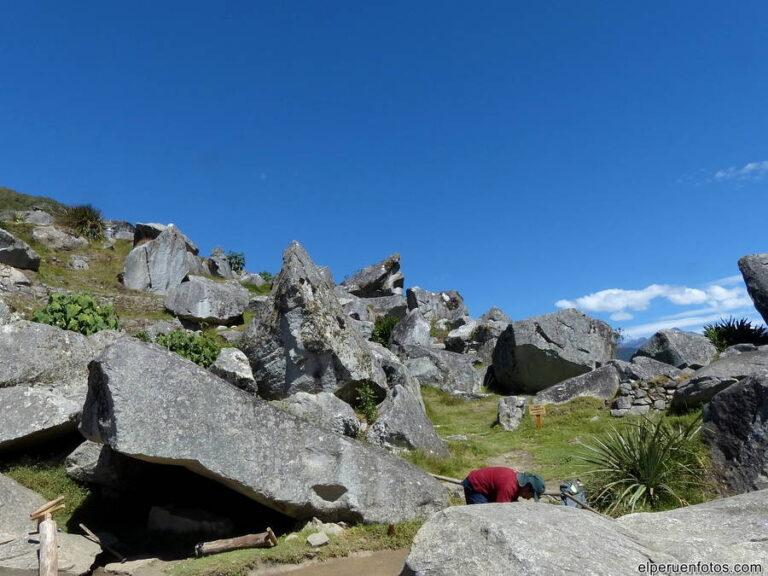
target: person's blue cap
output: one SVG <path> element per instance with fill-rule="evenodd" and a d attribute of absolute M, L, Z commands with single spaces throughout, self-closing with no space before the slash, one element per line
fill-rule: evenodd
<path fill-rule="evenodd" d="M 541 494 L 543 494 L 546 489 L 544 481 L 538 474 L 518 473 L 517 477 L 519 486 L 522 487 L 526 485 L 530 485 L 534 494 L 534 501 L 538 502 Z"/>

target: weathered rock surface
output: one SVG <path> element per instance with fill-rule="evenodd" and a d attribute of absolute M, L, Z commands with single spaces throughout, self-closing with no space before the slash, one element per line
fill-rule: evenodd
<path fill-rule="evenodd" d="M 470 315 L 460 294 L 456 291 L 429 292 L 418 287 L 413 287 L 406 290 L 406 296 L 409 310 L 419 308 L 425 319 L 429 322 L 435 321 L 443 319 L 447 321 L 451 324 L 459 318 Z"/>
<path fill-rule="evenodd" d="M 0 263 L 15 268 L 38 271 L 40 263 L 40 256 L 26 243 L 16 238 L 5 230 L 0 229 Z"/>
<path fill-rule="evenodd" d="M 567 402 L 578 397 L 589 397 L 608 400 L 613 398 L 618 393 L 620 381 L 618 369 L 611 365 L 607 365 L 596 369 L 585 374 L 568 379 L 543 390 L 536 394 L 533 401 L 534 404 L 557 404 Z"/>
<path fill-rule="evenodd" d="M 693 409 L 707 402 L 717 393 L 760 370 L 768 369 L 768 351 L 755 351 L 718 359 L 707 366 L 697 371 L 675 391 L 671 407 L 676 410 Z"/>
<path fill-rule="evenodd" d="M 516 430 L 525 414 L 525 409 L 527 402 L 526 398 L 522 397 L 510 396 L 500 398 L 498 404 L 498 414 L 497 419 L 500 426 L 507 431 L 512 431 Z"/>
<path fill-rule="evenodd" d="M 702 437 L 710 446 L 711 455 L 720 482 L 725 486 L 728 493 L 735 494 L 768 488 L 768 371 L 762 369 L 750 377 L 728 387 L 714 396 L 704 409 Z"/>
<path fill-rule="evenodd" d="M 165 298 L 165 307 L 177 317 L 197 323 L 224 325 L 230 325 L 238 322 L 242 319 L 242 315 L 249 303 L 250 293 L 236 281 L 222 282 L 217 282 L 208 278 L 190 275 L 188 280 L 170 289 Z"/>
<path fill-rule="evenodd" d="M 389 316 L 399 319 L 403 319 L 406 315 L 408 311 L 407 299 L 404 295 L 397 295 L 368 298 L 364 299 L 366 306 L 370 307 L 377 316 Z"/>
<path fill-rule="evenodd" d="M 108 344 L 110 337 L 114 338 L 114 332 L 108 331 L 113 336 L 97 333 L 89 339 L 78 333 L 34 322 L 20 321 L 0 326 L 0 415 L 0 447 L 45 441 L 49 437 L 75 430 L 77 417 L 81 410 L 86 393 L 87 364 L 98 351 Z"/>
<path fill-rule="evenodd" d="M 636 356 L 630 362 L 619 360 L 613 360 L 609 361 L 609 365 L 615 366 L 619 372 L 620 377 L 622 381 L 640 380 L 647 381 L 657 379 L 665 379 L 674 380 L 679 379 L 684 376 L 684 372 L 678 368 L 651 358 L 643 356 Z"/>
<path fill-rule="evenodd" d="M 350 317 L 356 320 L 367 322 L 374 322 L 376 319 L 376 313 L 372 307 L 364 299 L 354 295 L 349 292 L 342 286 L 334 286 L 334 292 L 345 313 Z"/>
<path fill-rule="evenodd" d="M 386 377 L 365 340 L 342 309 L 331 286 L 300 244 L 294 242 L 284 252 L 282 269 L 275 279 L 271 299 L 257 310 L 239 345 L 249 358 L 261 396 L 273 399 L 283 398 L 299 391 L 314 393 L 325 391 L 333 393 L 345 400 L 354 397 L 357 388 L 367 382 L 382 389 L 386 389 Z"/>
<path fill-rule="evenodd" d="M 514 393 L 534 393 L 567 379 L 582 374 L 605 364 L 615 355 L 615 344 L 613 332 L 608 324 L 585 315 L 573 308 L 509 324 L 499 338 L 493 353 L 493 365 L 497 384 L 502 390 Z"/>
<path fill-rule="evenodd" d="M 55 250 L 66 250 L 68 251 L 86 249 L 89 245 L 88 239 L 70 233 L 53 226 L 36 226 L 32 232 L 32 236 L 35 241 L 45 245 Z"/>
<path fill-rule="evenodd" d="M 482 384 L 482 377 L 479 371 L 474 367 L 472 357 L 430 347 L 408 346 L 403 351 L 404 363 L 414 378 L 418 381 L 421 386 L 431 386 L 439 388 L 449 393 L 470 396 L 477 394 Z"/>
<path fill-rule="evenodd" d="M 154 238 L 148 240 L 149 236 L 147 225 L 137 224 L 133 250 L 127 255 L 124 267 L 123 283 L 126 287 L 137 290 L 143 290 L 158 294 L 165 294 L 172 288 L 180 284 L 189 272 L 188 254 L 196 254 L 190 250 L 188 239 L 173 225 L 168 226 Z M 141 237 L 140 232 L 146 234 Z"/>
<path fill-rule="evenodd" d="M 136 223 L 134 231 L 134 247 L 152 240 L 156 239 L 169 228 L 175 228 L 177 233 L 184 242 L 187 252 L 193 255 L 199 255 L 199 250 L 196 244 L 172 224 L 165 225 L 158 223 Z"/>
<path fill-rule="evenodd" d="M 520 574 L 548 576 L 636 574 L 640 565 L 650 573 L 649 562 L 658 569 L 664 564 L 696 563 L 765 564 L 768 560 L 768 544 L 759 536 L 765 532 L 765 518 L 768 511 L 768 490 L 665 512 L 627 515 L 615 521 L 574 508 L 520 502 L 513 505 L 515 513 L 510 513 L 510 504 L 491 504 L 448 508 L 432 517 L 418 532 L 401 575 L 437 576 L 498 575 Z M 563 542 L 571 542 L 573 534 L 579 534 L 579 546 L 564 546 Z"/>
<path fill-rule="evenodd" d="M 458 353 L 465 353 L 469 352 L 474 341 L 473 337 L 476 330 L 479 326 L 478 322 L 470 318 L 466 323 L 450 331 L 445 338 L 444 342 L 446 350 Z"/>
<path fill-rule="evenodd" d="M 447 505 L 446 493 L 436 480 L 414 466 L 377 448 L 312 426 L 234 387 L 194 364 L 174 354 L 126 337 L 104 351 L 90 366 L 89 388 L 80 430 L 89 439 L 110 445 L 112 449 L 130 456 L 159 463 L 180 465 L 218 481 L 263 504 L 295 518 L 309 519 L 313 516 L 329 521 L 397 522 L 427 516 Z"/>
<path fill-rule="evenodd" d="M 0 291 L 5 292 L 13 292 L 26 291 L 31 287 L 31 282 L 24 273 L 17 269 L 0 263 Z"/>
<path fill-rule="evenodd" d="M 351 406 L 330 393 L 326 392 L 321 392 L 317 394 L 310 394 L 303 392 L 298 392 L 285 399 L 273 402 L 287 412 L 323 429 L 329 430 L 337 434 L 356 438 L 360 428 L 360 422 Z"/>
<path fill-rule="evenodd" d="M 766 323 L 768 323 L 768 254 L 764 253 L 760 254 L 753 254 L 744 256 L 737 262 L 747 287 L 748 292 L 754 303 L 756 309 L 761 315 Z"/>
<path fill-rule="evenodd" d="M 29 514 L 47 502 L 42 496 L 20 485 L 8 477 L 0 475 L 0 573 L 6 570 L 24 570 L 35 575 L 38 571 L 38 554 L 39 544 L 36 538 L 30 537 L 30 533 L 36 531 L 35 523 L 28 520 Z M 59 532 L 59 553 L 58 566 L 60 574 L 78 575 L 89 573 L 90 569 L 101 550 L 100 546 L 78 535 Z"/>
<path fill-rule="evenodd" d="M 257 287 L 264 286 L 267 282 L 263 279 L 261 275 L 254 273 L 244 273 L 240 278 L 240 283 L 251 285 Z"/>
<path fill-rule="evenodd" d="M 351 294 L 364 298 L 388 296 L 402 293 L 404 282 L 404 277 L 400 270 L 400 254 L 393 254 L 381 262 L 362 269 L 341 283 Z"/>
<path fill-rule="evenodd" d="M 232 279 L 236 276 L 232 270 L 227 256 L 223 249 L 217 246 L 213 250 L 208 260 L 210 273 L 214 276 L 228 279 Z"/>
<path fill-rule="evenodd" d="M 399 322 L 394 328 L 391 335 L 389 345 L 393 351 L 402 356 L 406 347 L 411 346 L 416 346 L 429 347 L 431 343 L 430 326 L 418 308 L 409 311 L 405 318 Z"/>
<path fill-rule="evenodd" d="M 21 319 L 4 301 L 0 300 L 0 326 L 12 323 L 17 321 Z"/>
<path fill-rule="evenodd" d="M 130 222 L 119 220 L 104 220 L 104 234 L 106 238 L 116 240 L 125 240 L 134 241 L 135 228 Z"/>
<path fill-rule="evenodd" d="M 123 455 L 112 450 L 109 446 L 86 440 L 65 458 L 65 467 L 67 475 L 78 482 L 102 486 L 118 492 L 131 492 L 146 484 L 139 484 L 144 478 L 151 477 L 152 471 L 152 465 Z"/>
<path fill-rule="evenodd" d="M 415 397 L 410 390 L 401 385 L 397 385 L 389 391 L 387 398 L 379 407 L 379 416 L 366 434 L 366 439 L 370 442 L 392 450 L 404 449 L 409 450 L 420 449 L 440 457 L 448 457 L 449 454 L 443 442 L 436 433 L 432 424 L 425 412 L 419 398 Z"/>
<path fill-rule="evenodd" d="M 633 357 L 645 356 L 681 369 L 686 368 L 698 369 L 707 365 L 714 359 L 717 351 L 710 341 L 702 335 L 672 329 L 670 330 L 661 330 L 652 336 L 643 346 L 639 348 Z"/>
<path fill-rule="evenodd" d="M 54 218 L 52 215 L 39 208 L 33 208 L 33 209 L 16 213 L 27 223 L 39 225 L 48 225 L 53 224 Z"/>
<path fill-rule="evenodd" d="M 208 369 L 213 373 L 241 389 L 254 394 L 258 392 L 257 386 L 248 359 L 242 351 L 233 347 L 225 347 L 220 350 L 219 356 Z"/>

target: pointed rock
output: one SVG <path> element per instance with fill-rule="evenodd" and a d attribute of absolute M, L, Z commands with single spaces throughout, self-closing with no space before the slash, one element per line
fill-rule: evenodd
<path fill-rule="evenodd" d="M 400 254 L 393 254 L 384 260 L 361 270 L 341 283 L 350 293 L 359 297 L 365 298 L 401 295 L 404 284 L 404 277 L 400 271 Z"/>

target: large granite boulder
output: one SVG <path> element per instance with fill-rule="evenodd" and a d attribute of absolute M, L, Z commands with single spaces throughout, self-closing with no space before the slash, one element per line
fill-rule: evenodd
<path fill-rule="evenodd" d="M 688 368 L 697 369 L 708 365 L 716 356 L 717 350 L 713 344 L 705 337 L 699 334 L 685 332 L 675 329 L 665 329 L 658 332 L 637 350 L 633 357 L 645 356 L 681 369 Z"/>
<path fill-rule="evenodd" d="M 760 254 L 753 254 L 744 256 L 737 262 L 747 287 L 748 292 L 753 301 L 756 309 L 761 315 L 766 323 L 768 323 L 768 254 L 764 253 Z"/>
<path fill-rule="evenodd" d="M 608 364 L 613 366 L 618 370 L 621 381 L 647 381 L 660 379 L 677 380 L 681 379 L 684 375 L 684 371 L 677 368 L 669 364 L 655 360 L 651 358 L 643 356 L 636 356 L 629 362 L 617 359 L 609 361 Z"/>
<path fill-rule="evenodd" d="M 377 444 L 391 450 L 411 450 L 420 449 L 426 452 L 439 457 L 448 457 L 449 453 L 442 440 L 437 434 L 420 401 L 420 397 L 416 397 L 409 389 L 401 385 L 396 385 L 389 391 L 386 399 L 379 407 L 379 416 L 366 434 L 366 438 L 370 443 Z"/>
<path fill-rule="evenodd" d="M 334 292 L 345 313 L 350 317 L 356 320 L 364 322 L 375 322 L 377 316 L 372 306 L 367 303 L 365 299 L 359 297 L 352 294 L 343 286 L 334 286 Z"/>
<path fill-rule="evenodd" d="M 193 255 L 199 255 L 199 249 L 195 243 L 191 241 L 191 239 L 185 235 L 173 224 L 166 225 L 158 223 L 136 223 L 134 230 L 134 247 L 158 238 L 164 232 L 169 228 L 175 228 L 175 233 L 181 237 L 185 245 L 187 252 Z"/>
<path fill-rule="evenodd" d="M 40 256 L 29 245 L 13 236 L 13 235 L 0 228 L 0 263 L 15 268 L 38 271 L 40 263 Z"/>
<path fill-rule="evenodd" d="M 324 391 L 333 393 L 346 400 L 354 397 L 357 389 L 368 382 L 385 390 L 387 377 L 374 357 L 366 341 L 343 310 L 330 284 L 299 243 L 294 242 L 283 253 L 283 268 L 274 280 L 272 295 L 267 304 L 259 307 L 238 345 L 249 358 L 261 396 L 272 399 L 284 398 L 298 391 L 313 393 Z"/>
<path fill-rule="evenodd" d="M 596 369 L 585 374 L 571 378 L 549 387 L 537 393 L 534 398 L 533 404 L 558 404 L 567 402 L 578 397 L 588 397 L 608 400 L 613 398 L 619 390 L 620 379 L 618 370 L 613 365 L 607 365 Z"/>
<path fill-rule="evenodd" d="M 526 397 L 509 396 L 499 398 L 497 419 L 498 423 L 504 430 L 513 431 L 517 429 L 524 417 L 527 401 Z"/>
<path fill-rule="evenodd" d="M 86 484 L 97 485 L 119 493 L 135 492 L 146 486 L 142 483 L 144 478 L 151 477 L 154 465 L 121 454 L 112 450 L 109 446 L 91 441 L 85 441 L 65 458 L 65 469 L 68 476 L 78 482 Z"/>
<path fill-rule="evenodd" d="M 504 391 L 515 393 L 535 393 L 564 380 L 580 375 L 606 364 L 615 354 L 615 340 L 613 332 L 608 324 L 590 317 L 574 309 L 568 309 L 549 314 L 510 323 L 500 336 L 493 352 L 493 365 L 497 386 Z"/>
<path fill-rule="evenodd" d="M 710 446 L 712 458 L 718 478 L 728 493 L 735 494 L 768 488 L 768 370 L 760 370 L 750 377 L 728 387 L 715 395 L 704 408 L 702 437 Z"/>
<path fill-rule="evenodd" d="M 233 347 L 223 347 L 217 358 L 209 368 L 210 371 L 220 377 L 241 389 L 254 394 L 258 392 L 257 386 L 248 359 L 242 351 Z"/>
<path fill-rule="evenodd" d="M 474 319 L 468 318 L 465 324 L 453 329 L 447 335 L 444 340 L 445 349 L 457 353 L 467 353 L 471 351 L 474 343 L 474 335 L 480 324 Z"/>
<path fill-rule="evenodd" d="M 104 228 L 104 234 L 107 239 L 116 240 L 128 240 L 132 242 L 134 241 L 135 228 L 130 222 L 119 220 L 103 220 Z"/>
<path fill-rule="evenodd" d="M 421 386 L 427 386 L 436 387 L 451 394 L 467 396 L 476 395 L 480 390 L 482 383 L 482 375 L 475 367 L 471 357 L 453 352 L 422 346 L 406 346 L 403 351 L 404 364 Z"/>
<path fill-rule="evenodd" d="M 232 270 L 228 257 L 222 248 L 217 246 L 213 250 L 208 260 L 208 265 L 211 275 L 232 280 L 236 275 Z"/>
<path fill-rule="evenodd" d="M 36 523 L 29 520 L 29 515 L 44 504 L 46 500 L 38 494 L 20 485 L 12 479 L 0 474 L 0 573 L 21 574 L 38 574 L 38 559 L 39 541 L 32 533 L 36 531 Z M 56 535 L 59 540 L 58 574 L 77 576 L 91 573 L 91 568 L 101 550 L 99 545 L 79 535 L 60 532 Z"/>
<path fill-rule="evenodd" d="M 36 226 L 32 232 L 32 237 L 34 241 L 45 245 L 54 250 L 64 250 L 69 251 L 86 249 L 89 245 L 88 240 L 84 238 L 60 229 L 54 226 Z"/>
<path fill-rule="evenodd" d="M 201 323 L 221 325 L 229 325 L 241 322 L 243 313 L 248 306 L 250 295 L 248 290 L 235 281 L 223 282 L 218 282 L 208 278 L 190 275 L 187 281 L 169 289 L 164 302 L 166 309 L 179 318 L 197 323 Z"/>
<path fill-rule="evenodd" d="M 406 347 L 411 346 L 418 346 L 427 347 L 431 346 L 430 326 L 418 308 L 409 311 L 405 318 L 396 324 L 390 336 L 389 347 L 395 352 L 401 356 Z"/>
<path fill-rule="evenodd" d="M 0 327 L 0 436 L 0 448 L 46 442 L 51 437 L 74 431 L 86 395 L 87 365 L 97 352 L 116 338 L 116 332 L 98 333 L 89 338 L 78 333 L 43 324 L 25 321 L 18 321 Z"/>
<path fill-rule="evenodd" d="M 22 211 L 15 213 L 27 223 L 38 225 L 49 225 L 53 224 L 55 219 L 52 215 L 37 207 L 34 207 L 30 210 Z"/>
<path fill-rule="evenodd" d="M 404 283 L 404 277 L 400 270 L 400 254 L 393 254 L 381 262 L 364 268 L 345 280 L 340 284 L 352 294 L 364 298 L 381 297 L 402 294 Z"/>
<path fill-rule="evenodd" d="M 113 450 L 142 460 L 181 466 L 215 480 L 264 505 L 298 519 L 320 518 L 325 521 L 391 523 L 426 517 L 447 506 L 447 496 L 441 485 L 425 472 L 383 450 L 313 426 L 229 384 L 191 362 L 158 347 L 126 337 L 111 346 L 90 364 L 89 388 L 80 429 L 86 438 L 109 445 Z"/>
<path fill-rule="evenodd" d="M 147 232 L 146 225 L 137 224 L 133 250 L 126 257 L 124 268 L 123 282 L 126 287 L 137 290 L 147 291 L 158 294 L 165 294 L 172 288 L 180 284 L 188 274 L 190 270 L 188 255 L 193 255 L 188 239 L 173 225 L 166 226 L 156 237 L 149 239 L 151 235 L 139 236 L 140 231 Z"/>
<path fill-rule="evenodd" d="M 570 576 L 574 574 L 595 576 L 645 573 L 671 573 L 665 565 L 727 563 L 732 567 L 736 564 L 765 565 L 768 560 L 768 545 L 762 536 L 765 532 L 765 518 L 768 511 L 768 490 L 664 512 L 627 515 L 615 520 L 570 507 L 545 505 L 526 502 L 453 507 L 443 510 L 428 520 L 417 533 L 401 576 L 498 576 L 517 574 L 544 576 Z"/>
<path fill-rule="evenodd" d="M 0 264 L 0 292 L 28 292 L 31 288 L 31 282 L 21 270 L 2 264 Z"/>
<path fill-rule="evenodd" d="M 298 392 L 283 400 L 273 401 L 274 405 L 293 415 L 303 419 L 317 427 L 329 430 L 337 434 L 356 438 L 360 429 L 360 422 L 351 406 L 330 393 L 322 392 L 315 394 L 309 394 L 305 392 Z"/>
<path fill-rule="evenodd" d="M 460 294 L 456 291 L 429 292 L 419 287 L 413 287 L 406 290 L 406 296 L 409 310 L 419 308 L 425 319 L 429 322 L 446 320 L 452 328 L 454 323 L 461 318 L 470 315 Z"/>
<path fill-rule="evenodd" d="M 703 368 L 698 370 L 686 381 L 676 389 L 672 402 L 671 408 L 678 411 L 694 409 L 708 402 L 714 395 L 741 380 L 750 376 L 759 370 L 768 369 L 768 351 L 754 351 L 720 358 Z"/>

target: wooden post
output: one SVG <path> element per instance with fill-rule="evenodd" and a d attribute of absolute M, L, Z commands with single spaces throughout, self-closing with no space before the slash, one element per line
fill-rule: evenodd
<path fill-rule="evenodd" d="M 219 540 L 197 544 L 195 548 L 196 555 L 200 557 L 238 549 L 253 548 L 266 548 L 275 546 L 277 543 L 277 539 L 272 529 L 268 527 L 266 532 L 246 535 L 239 537 Z"/>
<path fill-rule="evenodd" d="M 531 405 L 529 408 L 529 414 L 533 415 L 535 419 L 535 427 L 540 430 L 543 426 L 542 417 L 546 412 L 546 409 L 544 405 Z"/>
<path fill-rule="evenodd" d="M 50 512 L 47 512 L 38 527 L 40 544 L 39 557 L 39 576 L 58 576 L 58 554 L 57 531 L 56 522 L 53 520 Z"/>

